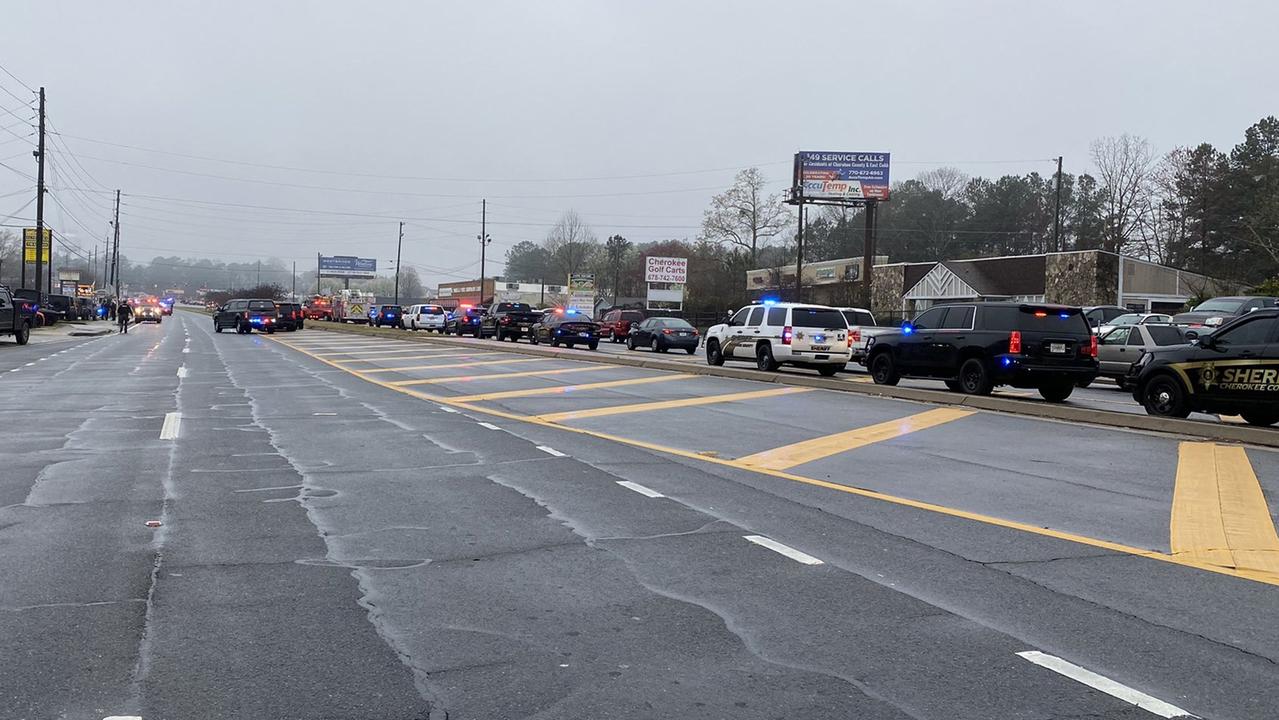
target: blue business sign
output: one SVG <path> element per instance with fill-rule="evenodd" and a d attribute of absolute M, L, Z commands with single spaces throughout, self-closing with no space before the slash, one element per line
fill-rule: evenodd
<path fill-rule="evenodd" d="M 890 153 L 864 152 L 823 152 L 807 151 L 796 153 L 794 168 L 794 187 L 801 188 L 804 199 L 826 200 L 885 200 L 889 198 L 890 184 L 889 175 Z"/>
<path fill-rule="evenodd" d="M 350 256 L 320 256 L 318 268 L 321 277 L 354 278 L 371 278 L 376 276 L 376 258 L 362 258 Z"/>

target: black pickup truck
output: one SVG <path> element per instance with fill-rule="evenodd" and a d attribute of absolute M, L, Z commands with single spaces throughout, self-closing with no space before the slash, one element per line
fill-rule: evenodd
<path fill-rule="evenodd" d="M 6 287 L 0 285 L 0 335 L 13 335 L 18 345 L 24 345 L 28 342 L 31 329 L 35 321 L 35 306 L 30 302 L 21 298 L 15 298 Z"/>
<path fill-rule="evenodd" d="M 482 317 L 480 337 L 494 337 L 499 341 L 507 339 L 515 341 L 522 337 L 530 337 L 533 328 L 542 318 L 542 313 L 533 309 L 528 303 L 512 302 L 499 302 L 491 305 Z"/>

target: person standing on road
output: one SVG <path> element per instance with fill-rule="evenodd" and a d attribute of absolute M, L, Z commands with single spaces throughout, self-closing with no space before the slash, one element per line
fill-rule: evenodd
<path fill-rule="evenodd" d="M 133 315 L 133 311 L 131 305 L 127 302 L 121 302 L 118 307 L 116 314 L 118 318 L 119 326 L 119 333 L 123 334 L 127 334 L 129 325 Z"/>

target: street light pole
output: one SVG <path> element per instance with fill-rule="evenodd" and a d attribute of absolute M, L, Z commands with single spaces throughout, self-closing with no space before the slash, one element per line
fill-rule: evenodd
<path fill-rule="evenodd" d="M 480 241 L 481 247 L 481 269 L 479 287 L 479 305 L 483 306 L 485 279 L 486 246 L 492 241 L 486 230 L 486 199 L 482 199 L 482 209 L 481 234 L 476 237 Z"/>
<path fill-rule="evenodd" d="M 397 244 L 397 252 L 395 278 L 394 291 L 394 305 L 400 305 L 399 290 L 399 284 L 401 257 L 402 243 L 404 235 L 404 222 L 400 220 L 399 227 L 399 232 Z"/>

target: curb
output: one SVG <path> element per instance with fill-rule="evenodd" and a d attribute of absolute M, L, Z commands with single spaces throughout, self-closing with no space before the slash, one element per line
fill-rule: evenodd
<path fill-rule="evenodd" d="M 1192 438 L 1239 443 L 1264 447 L 1279 448 L 1279 430 L 1222 423 L 1211 423 L 1017 400 L 988 396 L 973 396 L 943 391 L 855 383 L 813 376 L 770 373 L 742 368 L 718 367 L 606 354 L 586 354 L 579 350 L 560 350 L 516 343 L 504 343 L 498 348 L 507 353 L 618 365 L 707 376 L 722 377 L 828 390 L 885 398 L 908 400 L 939 405 L 956 406 L 1067 422 L 1178 435 Z M 476 344 L 439 335 L 426 336 L 405 330 L 370 328 L 366 326 L 328 323 L 307 324 L 308 329 L 462 347 L 474 348 Z"/>

